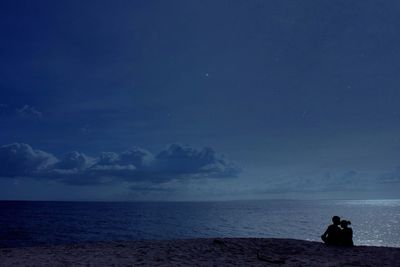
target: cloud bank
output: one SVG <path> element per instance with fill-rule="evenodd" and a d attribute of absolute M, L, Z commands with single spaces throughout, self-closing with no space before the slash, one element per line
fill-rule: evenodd
<path fill-rule="evenodd" d="M 139 182 L 162 183 L 177 179 L 227 178 L 236 176 L 241 172 L 239 167 L 211 148 L 198 149 L 188 146 L 173 144 L 168 146 L 157 154 L 153 154 L 145 149 L 135 147 L 121 153 L 109 152 L 104 152 L 94 158 L 79 152 L 70 152 L 60 159 L 50 153 L 41 150 L 33 149 L 30 145 L 21 143 L 15 143 L 0 146 L 0 177 L 25 177 L 39 179 L 50 179 L 73 185 L 94 185 L 123 182 Z"/>

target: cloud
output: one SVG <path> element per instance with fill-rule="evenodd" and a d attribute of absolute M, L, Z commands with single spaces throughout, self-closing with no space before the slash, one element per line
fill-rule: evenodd
<path fill-rule="evenodd" d="M 30 176 L 35 176 L 45 171 L 57 161 L 56 157 L 46 152 L 39 150 L 35 150 L 30 146 L 26 144 L 14 143 L 12 144 L 4 145 L 0 147 L 0 177 L 7 177 Z"/>
<path fill-rule="evenodd" d="M 356 185 L 360 182 L 360 177 L 358 177 L 358 172 L 354 170 L 349 170 L 349 171 L 338 173 L 327 172 L 322 179 L 319 180 L 319 186 L 330 190 L 347 188 Z"/>
<path fill-rule="evenodd" d="M 393 171 L 385 173 L 378 178 L 378 182 L 385 183 L 399 183 L 400 181 L 400 166 Z"/>
<path fill-rule="evenodd" d="M 94 159 L 89 157 L 82 153 L 75 151 L 68 153 L 61 161 L 57 162 L 54 166 L 55 169 L 59 169 L 72 170 L 72 169 L 83 170 L 87 168 L 93 164 L 94 160 Z"/>
<path fill-rule="evenodd" d="M 142 194 L 146 194 L 154 192 L 158 192 L 167 193 L 176 192 L 177 190 L 178 189 L 174 186 L 163 186 L 164 184 L 158 185 L 160 184 L 137 184 L 130 186 L 130 190 L 134 192 L 137 192 Z"/>
<path fill-rule="evenodd" d="M 23 107 L 16 109 L 16 111 L 17 115 L 23 118 L 40 118 L 43 116 L 42 112 L 39 111 L 35 108 L 29 105 L 24 105 Z"/>
<path fill-rule="evenodd" d="M 305 192 L 312 193 L 319 192 L 321 193 L 337 191 L 353 191 L 369 184 L 369 179 L 368 179 L 355 170 L 349 170 L 347 171 L 331 171 L 323 173 L 314 173 L 307 176 L 297 176 L 294 174 L 289 174 L 276 178 L 268 183 L 267 188 L 260 186 L 254 190 L 257 193 L 296 193 Z"/>
<path fill-rule="evenodd" d="M 177 144 L 170 145 L 155 155 L 144 149 L 135 147 L 121 153 L 109 152 L 104 152 L 94 158 L 77 151 L 71 152 L 59 159 L 47 152 L 32 149 L 29 145 L 16 143 L 0 147 L 0 163 L 6 167 L 0 169 L 0 177 L 26 177 L 57 180 L 67 184 L 76 185 L 93 185 L 124 182 L 133 183 L 143 183 L 158 184 L 168 182 L 173 180 L 235 177 L 239 174 L 240 170 L 237 166 L 211 148 L 198 149 Z"/>
<path fill-rule="evenodd" d="M 81 133 L 81 134 L 85 135 L 89 135 L 92 131 L 90 126 L 88 125 L 84 125 L 84 126 L 79 129 L 79 130 Z"/>
<path fill-rule="evenodd" d="M 240 170 L 232 163 L 228 161 L 225 157 L 218 154 L 211 148 L 207 147 L 200 150 L 186 146 L 182 146 L 177 144 L 174 144 L 169 146 L 158 154 L 154 166 L 154 170 L 159 172 L 163 175 L 172 176 L 184 176 L 189 175 L 193 177 L 216 177 L 221 178 L 235 176 Z"/>

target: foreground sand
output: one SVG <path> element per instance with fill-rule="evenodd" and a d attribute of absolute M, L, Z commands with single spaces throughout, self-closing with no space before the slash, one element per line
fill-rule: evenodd
<path fill-rule="evenodd" d="M 400 266 L 400 248 L 392 248 L 365 246 L 359 246 L 352 248 L 328 247 L 321 243 L 289 239 L 234 238 L 220 238 L 216 239 L 200 239 L 157 241 L 134 241 L 89 243 L 69 245 L 17 248 L 0 248 L 0 266 L 316 266 L 320 267 L 327 266 L 368 266 L 381 267 L 388 266 L 393 267 Z"/>

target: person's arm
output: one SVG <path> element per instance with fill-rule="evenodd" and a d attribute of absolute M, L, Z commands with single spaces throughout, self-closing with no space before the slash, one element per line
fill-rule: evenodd
<path fill-rule="evenodd" d="M 328 233 L 329 228 L 327 228 L 325 232 L 321 235 L 321 238 L 326 238 L 326 237 Z"/>
<path fill-rule="evenodd" d="M 325 232 L 321 235 L 321 238 L 326 244 L 327 240 L 327 236 L 330 231 L 330 227 L 328 227 Z"/>
<path fill-rule="evenodd" d="M 328 234 L 331 230 L 331 226 L 328 226 L 326 230 L 321 236 L 321 238 L 326 238 Z"/>

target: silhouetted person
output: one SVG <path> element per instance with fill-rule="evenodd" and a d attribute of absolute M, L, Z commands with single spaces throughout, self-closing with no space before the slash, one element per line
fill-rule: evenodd
<path fill-rule="evenodd" d="M 352 223 L 350 221 L 342 220 L 340 224 L 341 228 L 342 228 L 340 232 L 340 245 L 347 246 L 354 246 L 353 239 L 353 233 L 352 228 L 347 227 Z"/>
<path fill-rule="evenodd" d="M 333 216 L 332 219 L 333 224 L 329 225 L 326 231 L 321 235 L 321 240 L 322 238 L 323 242 L 329 245 L 339 245 L 340 241 L 340 239 L 341 229 L 339 228 L 340 222 L 341 224 L 340 217 L 338 216 Z"/>

